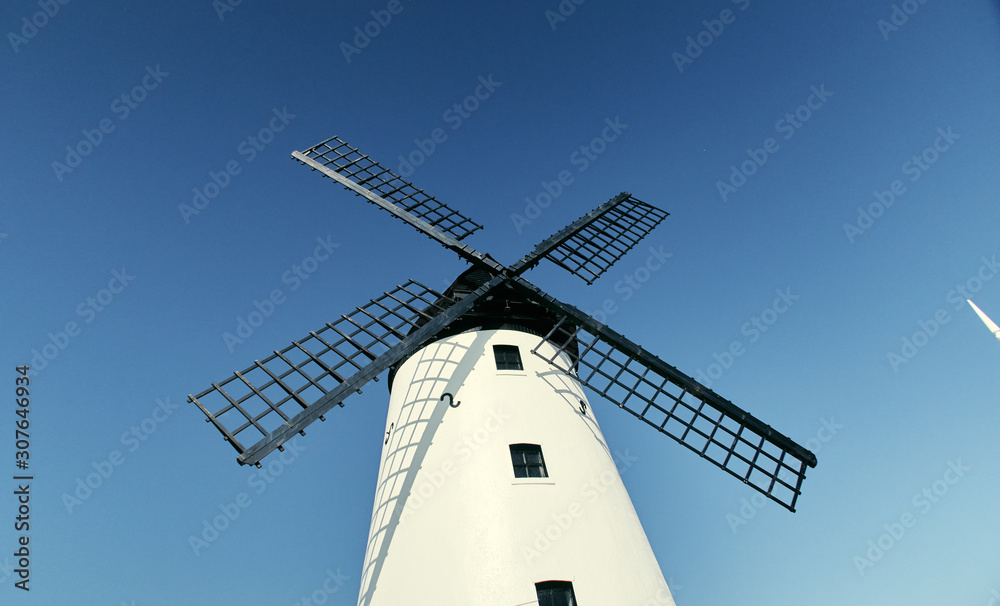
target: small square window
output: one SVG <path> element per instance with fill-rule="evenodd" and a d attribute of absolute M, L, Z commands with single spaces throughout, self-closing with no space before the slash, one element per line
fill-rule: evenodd
<path fill-rule="evenodd" d="M 548 581 L 535 584 L 536 592 L 539 606 L 576 606 L 575 596 L 573 590 L 572 583 L 567 581 Z"/>
<path fill-rule="evenodd" d="M 510 449 L 515 478 L 535 477 L 540 478 L 548 477 L 547 471 L 542 454 L 540 445 L 531 444 L 511 444 Z"/>
<path fill-rule="evenodd" d="M 510 345 L 493 345 L 494 353 L 498 370 L 523 370 L 523 367 L 518 347 Z"/>

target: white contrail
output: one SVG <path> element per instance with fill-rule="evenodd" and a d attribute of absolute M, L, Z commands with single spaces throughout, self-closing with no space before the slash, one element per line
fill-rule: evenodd
<path fill-rule="evenodd" d="M 1000 327 L 981 311 L 972 301 L 967 299 L 967 301 L 981 319 L 995 336 L 1000 340 Z"/>

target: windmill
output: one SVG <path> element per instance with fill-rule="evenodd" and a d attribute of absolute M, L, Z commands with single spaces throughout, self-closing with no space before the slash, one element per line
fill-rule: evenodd
<path fill-rule="evenodd" d="M 292 157 L 419 230 L 471 264 L 443 294 L 414 281 L 398 286 L 190 399 L 237 451 L 240 465 L 256 464 L 317 419 L 321 420 L 369 381 L 388 371 L 390 397 L 370 531 L 358 604 L 369 606 L 398 603 L 587 605 L 604 604 L 674 604 L 583 389 L 587 388 L 794 512 L 807 466 L 817 464 L 811 452 L 583 312 L 545 293 L 522 277 L 545 258 L 591 284 L 662 221 L 668 214 L 623 192 L 562 229 L 509 267 L 461 242 L 482 226 L 418 189 L 335 136 Z"/>

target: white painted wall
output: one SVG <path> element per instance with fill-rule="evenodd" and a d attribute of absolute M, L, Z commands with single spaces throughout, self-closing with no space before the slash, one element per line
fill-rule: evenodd
<path fill-rule="evenodd" d="M 542 339 L 526 333 L 503 330 L 465 333 L 431 343 L 404 363 L 395 376 L 386 424 L 389 439 L 383 448 L 359 603 L 365 606 L 433 605 L 438 606 L 523 605 L 536 603 L 534 583 L 547 580 L 572 580 L 579 606 L 673 606 L 673 601 L 588 402 L 585 415 L 580 412 L 580 400 L 587 401 L 578 382 L 529 352 Z M 511 443 L 540 443 L 550 477 L 515 479 L 508 449 Z M 492 345 L 518 345 L 525 371 L 497 371 Z M 454 394 L 457 408 L 440 399 L 445 392 Z"/>

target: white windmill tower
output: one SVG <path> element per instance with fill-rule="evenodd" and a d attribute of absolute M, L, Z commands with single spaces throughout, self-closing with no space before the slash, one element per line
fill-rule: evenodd
<path fill-rule="evenodd" d="M 460 241 L 481 228 L 335 137 L 292 156 L 418 229 L 472 264 L 444 294 L 410 281 L 190 399 L 239 452 L 238 463 L 255 464 L 378 375 L 389 370 L 390 398 L 370 532 L 358 605 L 422 604 L 453 605 L 491 604 L 565 606 L 674 604 L 582 387 L 588 388 L 793 511 L 807 467 L 817 464 L 814 454 L 581 311 L 546 294 L 521 276 L 545 258 L 592 283 L 668 215 L 624 192 L 561 230 L 508 268 Z M 245 434 L 259 437 L 249 448 L 240 441 Z"/>

